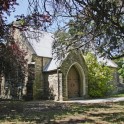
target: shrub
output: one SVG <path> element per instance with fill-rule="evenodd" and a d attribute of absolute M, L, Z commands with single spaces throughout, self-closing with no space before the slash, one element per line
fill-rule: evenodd
<path fill-rule="evenodd" d="M 95 98 L 99 97 L 103 97 L 109 94 L 107 93 L 111 91 L 112 91 L 114 86 L 113 86 L 111 82 L 112 80 L 112 70 L 108 67 L 98 63 L 97 59 L 93 54 L 89 53 L 85 56 L 85 60 L 87 64 L 88 68 L 88 75 L 89 73 L 88 82 L 88 92 L 89 96 L 94 98 L 95 96 Z"/>

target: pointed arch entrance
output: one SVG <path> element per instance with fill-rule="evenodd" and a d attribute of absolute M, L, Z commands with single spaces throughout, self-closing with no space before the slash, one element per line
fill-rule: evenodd
<path fill-rule="evenodd" d="M 77 69 L 76 70 L 75 66 L 72 66 L 69 71 L 68 74 L 67 78 L 68 92 L 68 98 L 73 98 L 81 96 L 80 95 L 80 88 L 79 90 L 80 84 L 80 79 Z"/>
<path fill-rule="evenodd" d="M 68 99 L 73 98 L 83 97 L 86 93 L 85 78 L 84 72 L 82 67 L 76 62 L 77 63 L 73 63 L 70 67 L 67 74 L 66 80 L 67 92 L 66 91 Z"/>

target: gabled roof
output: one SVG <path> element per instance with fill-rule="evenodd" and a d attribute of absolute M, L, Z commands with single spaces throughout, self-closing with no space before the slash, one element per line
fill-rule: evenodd
<path fill-rule="evenodd" d="M 33 49 L 37 56 L 52 58 L 52 45 L 54 40 L 53 35 L 53 34 L 46 32 L 41 31 L 32 29 L 29 30 L 31 31 L 25 31 L 24 33 L 29 43 Z"/>

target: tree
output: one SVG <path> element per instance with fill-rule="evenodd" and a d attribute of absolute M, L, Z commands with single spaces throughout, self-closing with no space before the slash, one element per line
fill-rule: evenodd
<path fill-rule="evenodd" d="M 114 87 L 112 83 L 111 84 L 112 79 L 112 75 L 113 71 L 108 67 L 98 63 L 97 59 L 96 58 L 93 54 L 89 53 L 85 56 L 85 60 L 88 67 L 88 75 L 89 73 L 88 82 L 88 93 L 90 97 L 103 97 L 109 95 L 107 94 L 112 92 L 110 91 L 112 91 Z"/>
<path fill-rule="evenodd" d="M 73 37 L 71 37 L 72 40 L 76 40 L 77 41 L 79 46 L 78 47 L 83 49 L 87 47 L 93 47 L 96 51 L 102 55 L 107 56 L 113 59 L 119 58 L 124 56 L 124 51 L 123 53 L 124 45 L 124 1 L 122 0 L 41 0 L 43 1 L 35 0 L 28 0 L 29 6 L 28 5 L 29 14 L 28 16 L 20 15 L 17 19 L 21 21 L 21 29 L 23 27 L 29 26 L 31 25 L 41 29 L 46 29 L 49 25 L 50 24 L 57 20 L 60 20 L 60 18 L 64 18 L 64 20 L 72 20 L 72 21 L 67 24 L 67 21 L 65 27 L 70 29 L 70 27 L 76 29 L 78 29 L 78 32 L 73 32 Z M 14 6 L 17 5 L 17 0 L 1 0 L 0 4 L 1 8 L 0 18 L 1 22 L 0 23 L 1 29 L 0 36 L 3 37 L 8 28 L 5 28 L 6 23 L 5 22 L 5 15 L 4 13 L 10 14 L 14 10 Z M 57 25 L 58 24 L 60 26 L 58 21 Z"/>
<path fill-rule="evenodd" d="M 81 44 L 77 47 L 81 48 L 82 46 L 87 47 L 93 48 L 99 53 L 112 59 L 114 59 L 119 58 L 124 56 L 124 50 L 123 52 L 124 46 L 124 1 L 122 0 L 54 0 L 48 1 L 50 0 L 45 0 L 45 9 L 51 16 L 52 14 L 56 17 L 60 17 L 60 16 L 72 19 L 72 21 L 67 24 L 66 29 L 68 25 L 68 28 L 72 30 L 73 27 L 73 33 L 71 39 L 72 41 L 77 40 L 74 42 L 78 42 Z M 52 6 L 53 11 L 49 12 L 47 7 L 48 3 Z M 67 38 L 66 41 L 64 42 L 67 42 Z M 70 42 L 69 45 L 71 45 Z"/>
<path fill-rule="evenodd" d="M 5 83 L 6 87 L 4 87 L 10 89 L 10 94 L 13 98 L 17 98 L 19 94 L 18 93 L 18 89 L 21 93 L 22 91 L 22 90 L 25 80 L 25 75 L 27 68 L 27 62 L 25 58 L 26 53 L 25 51 L 20 49 L 18 45 L 18 44 L 14 43 L 16 42 L 12 42 L 7 45 L 1 43 L 0 46 L 1 50 L 0 51 L 2 53 L 0 57 L 0 76 L 6 77 L 5 78 Z"/>
<path fill-rule="evenodd" d="M 10 32 L 10 29 L 13 28 L 17 28 L 21 30 L 26 30 L 26 28 L 30 26 L 39 28 L 44 29 L 46 29 L 47 23 L 50 23 L 51 21 L 51 19 L 49 15 L 48 14 L 44 14 L 44 12 L 39 12 L 39 8 L 38 10 L 39 5 L 38 0 L 28 0 L 29 6 L 27 9 L 29 10 L 29 14 L 26 16 L 23 15 L 25 14 L 19 15 L 18 16 L 17 14 L 16 19 L 20 22 L 18 27 L 13 26 L 13 23 L 7 24 L 7 16 L 11 16 L 11 13 L 15 11 L 15 6 L 19 5 L 18 2 L 20 1 L 16 0 L 1 0 L 0 3 L 0 30 L 1 28 L 0 33 L 0 41 L 4 39 L 5 40 Z"/>
<path fill-rule="evenodd" d="M 13 29 L 17 28 L 22 31 L 27 29 L 27 27 L 31 26 L 40 29 L 45 29 L 51 24 L 55 21 L 61 19 L 59 18 L 63 18 L 69 21 L 63 28 L 67 34 L 69 34 L 68 38 L 64 39 L 65 43 L 63 42 L 64 46 L 67 46 L 66 49 L 67 52 L 70 51 L 71 46 L 73 46 L 75 50 L 76 49 L 80 48 L 85 51 L 89 48 L 93 48 L 95 51 L 101 55 L 107 56 L 113 59 L 119 58 L 124 56 L 124 50 L 123 52 L 124 46 L 124 1 L 122 0 L 41 0 L 43 1 L 35 0 L 28 0 L 29 6 L 28 5 L 29 15 L 26 16 L 22 15 L 18 15 L 17 18 L 19 25 L 15 27 L 12 23 L 7 25 L 6 20 L 6 15 L 11 15 L 11 12 L 15 11 L 15 6 L 19 4 L 18 3 L 17 0 L 1 0 L 0 3 L 0 42 L 1 42 L 5 41 L 10 42 L 11 37 L 11 30 L 9 29 Z M 59 23 L 57 23 L 59 27 L 60 27 Z M 57 37 L 57 41 L 58 39 L 60 37 Z M 65 49 L 63 46 L 64 50 L 62 51 L 65 51 Z"/>

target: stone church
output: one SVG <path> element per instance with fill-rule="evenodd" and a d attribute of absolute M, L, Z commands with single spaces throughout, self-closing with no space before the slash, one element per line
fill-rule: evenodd
<path fill-rule="evenodd" d="M 87 97 L 88 93 L 88 70 L 85 61 L 81 52 L 82 51 L 73 51 L 66 55 L 66 57 L 62 60 L 57 60 L 52 53 L 52 46 L 54 41 L 53 34 L 45 32 L 39 31 L 30 31 L 20 32 L 19 30 L 15 30 L 14 35 L 15 41 L 20 44 L 21 48 L 26 50 L 27 52 L 26 58 L 28 61 L 28 68 L 32 71 L 28 73 L 27 74 L 23 88 L 23 95 L 30 99 L 49 99 L 58 100 L 79 99 L 83 99 Z M 116 68 L 116 64 L 110 65 L 114 67 Z M 33 76 L 32 74 L 33 71 Z"/>
<path fill-rule="evenodd" d="M 28 67 L 32 69 L 33 72 L 34 70 L 34 78 L 31 78 L 29 75 L 25 84 L 24 90 L 23 92 L 28 96 L 26 97 L 31 97 L 34 99 L 46 99 L 63 100 L 67 100 L 73 98 L 78 98 L 82 99 L 86 97 L 87 95 L 87 81 L 88 83 L 87 74 L 87 67 L 81 52 L 79 51 L 74 51 L 70 53 L 66 56 L 64 60 L 58 60 L 53 57 L 52 53 L 52 49 L 53 41 L 54 41 L 53 34 L 45 32 L 33 31 L 19 32 L 19 30 L 15 30 L 15 36 L 14 34 L 16 41 L 20 42 L 21 45 L 23 49 L 27 50 L 28 55 L 26 57 L 28 60 Z"/>

